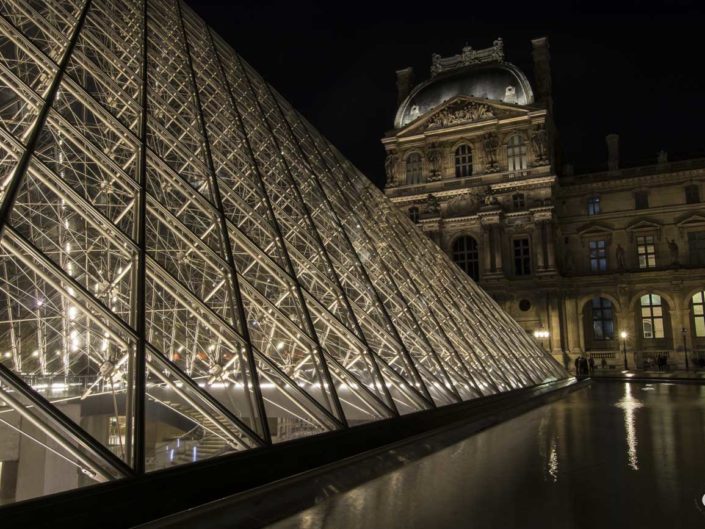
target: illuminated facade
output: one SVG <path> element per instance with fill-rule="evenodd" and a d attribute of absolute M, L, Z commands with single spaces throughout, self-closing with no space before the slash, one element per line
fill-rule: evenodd
<path fill-rule="evenodd" d="M 51 1 L 1 0 L 0 100 L 0 502 L 11 502 L 444 405 L 564 377 L 566 373 L 404 216 L 184 4 L 170 0 L 80 0 Z"/>
<path fill-rule="evenodd" d="M 502 39 L 485 49 L 464 48 L 459 55 L 448 57 L 433 56 L 430 79 L 415 85 L 411 69 L 398 70 L 399 104 L 393 130 L 381 140 L 387 150 L 385 194 L 479 284 L 559 362 L 572 370 L 576 356 L 593 356 L 597 366 L 617 369 L 627 367 L 656 368 L 660 357 L 665 357 L 669 368 L 681 369 L 705 366 L 705 212 L 705 159 L 669 162 L 664 152 L 650 165 L 620 169 L 618 135 L 607 135 L 608 160 L 605 172 L 574 175 L 569 167 L 557 167 L 548 41 L 544 38 L 533 40 L 534 87 L 520 69 L 505 60 Z"/>

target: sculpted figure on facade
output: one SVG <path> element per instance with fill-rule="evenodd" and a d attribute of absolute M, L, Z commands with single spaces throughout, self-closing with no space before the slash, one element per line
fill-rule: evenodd
<path fill-rule="evenodd" d="M 396 176 L 397 174 L 398 156 L 394 154 L 388 154 L 385 160 L 385 170 L 387 181 L 387 187 L 396 187 L 398 183 Z"/>
<path fill-rule="evenodd" d="M 617 268 L 620 270 L 624 270 L 625 266 L 625 252 L 623 248 L 620 244 L 617 244 L 617 246 L 615 250 L 615 255 L 617 264 Z"/>
<path fill-rule="evenodd" d="M 668 243 L 668 245 L 671 257 L 671 264 L 679 264 L 679 248 L 675 240 L 671 239 Z"/>
<path fill-rule="evenodd" d="M 486 133 L 483 137 L 483 145 L 486 163 L 486 172 L 495 172 L 499 170 L 497 159 L 497 153 L 499 145 L 499 139 L 496 133 Z"/>
<path fill-rule="evenodd" d="M 429 164 L 430 171 L 428 180 L 433 181 L 440 180 L 442 176 L 442 153 L 440 147 L 437 143 L 432 143 L 427 150 L 427 157 Z"/>
<path fill-rule="evenodd" d="M 436 216 L 440 214 L 440 203 L 438 199 L 432 194 L 428 194 L 426 202 L 426 210 L 428 214 Z"/>
<path fill-rule="evenodd" d="M 450 126 L 455 124 L 479 121 L 485 119 L 493 118 L 495 115 L 492 109 L 489 105 L 483 103 L 469 102 L 461 102 L 450 105 L 441 110 L 428 121 L 428 128 L 437 128 Z"/>
<path fill-rule="evenodd" d="M 547 134 L 544 124 L 533 126 L 531 133 L 531 139 L 532 147 L 534 152 L 535 164 L 543 164 L 548 162 L 548 143 Z"/>

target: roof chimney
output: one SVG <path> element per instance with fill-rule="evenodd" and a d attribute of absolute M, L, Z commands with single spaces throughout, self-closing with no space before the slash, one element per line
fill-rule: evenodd
<path fill-rule="evenodd" d="M 660 164 L 664 164 L 668 162 L 668 155 L 666 151 L 662 150 L 660 150 L 657 154 L 657 163 Z"/>
<path fill-rule="evenodd" d="M 414 84 L 414 72 L 412 66 L 396 71 L 398 96 L 397 105 L 400 105 L 404 99 L 408 96 Z"/>
<path fill-rule="evenodd" d="M 550 63 L 549 43 L 547 36 L 530 40 L 533 48 L 532 54 L 534 63 L 534 75 L 536 87 L 537 102 L 543 104 L 551 111 L 552 109 L 552 85 Z"/>
<path fill-rule="evenodd" d="M 609 171 L 616 171 L 619 167 L 619 135 L 614 133 L 610 133 L 605 138 L 607 145 L 608 156 L 607 165 Z"/>

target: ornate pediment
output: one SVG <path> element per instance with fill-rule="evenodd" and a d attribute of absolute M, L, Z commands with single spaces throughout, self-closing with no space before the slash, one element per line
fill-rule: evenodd
<path fill-rule="evenodd" d="M 682 216 L 676 223 L 677 228 L 678 226 L 680 236 L 683 236 L 686 230 L 695 228 L 700 229 L 705 228 L 705 215 L 698 213 L 693 214 L 689 214 Z"/>
<path fill-rule="evenodd" d="M 529 110 L 525 108 L 470 96 L 455 96 L 437 107 L 420 116 L 397 132 L 397 136 L 406 136 L 418 134 L 433 133 L 444 128 L 487 121 L 528 115 Z"/>
<path fill-rule="evenodd" d="M 583 246 L 587 240 L 601 238 L 605 240 L 610 244 L 612 238 L 613 228 L 605 224 L 597 223 L 587 223 L 577 230 L 579 237 Z"/>
<path fill-rule="evenodd" d="M 470 101 L 458 100 L 441 109 L 429 118 L 427 122 L 427 129 L 441 128 L 455 125 L 465 123 L 475 122 L 495 118 L 496 114 L 493 108 L 488 104 L 475 101 Z"/>
<path fill-rule="evenodd" d="M 639 235 L 648 234 L 656 234 L 657 240 L 660 240 L 661 236 L 661 232 L 662 224 L 656 221 L 648 219 L 642 219 L 633 222 L 626 227 L 626 231 L 630 234 L 630 240 L 633 240 L 635 234 Z"/>

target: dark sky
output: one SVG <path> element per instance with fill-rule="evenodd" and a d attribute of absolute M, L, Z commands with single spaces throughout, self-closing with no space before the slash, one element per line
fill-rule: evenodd
<path fill-rule="evenodd" d="M 530 38 L 548 35 L 551 49 L 555 113 L 565 160 L 584 170 L 602 168 L 606 157 L 604 135 L 612 131 L 621 135 L 621 158 L 627 164 L 651 162 L 660 148 L 668 151 L 671 159 L 705 154 L 705 76 L 702 71 L 705 54 L 705 2 L 612 2 L 594 1 L 549 3 L 504 0 L 425 2 L 319 2 L 311 0 L 267 1 L 186 0 L 227 41 L 375 183 L 382 184 L 384 152 L 379 139 L 391 128 L 396 108 L 395 69 L 413 65 L 418 82 L 427 79 L 432 52 L 445 56 L 457 53 L 466 42 L 475 48 L 489 47 L 498 35 L 504 38 L 506 59 L 523 69 L 533 84 Z"/>

